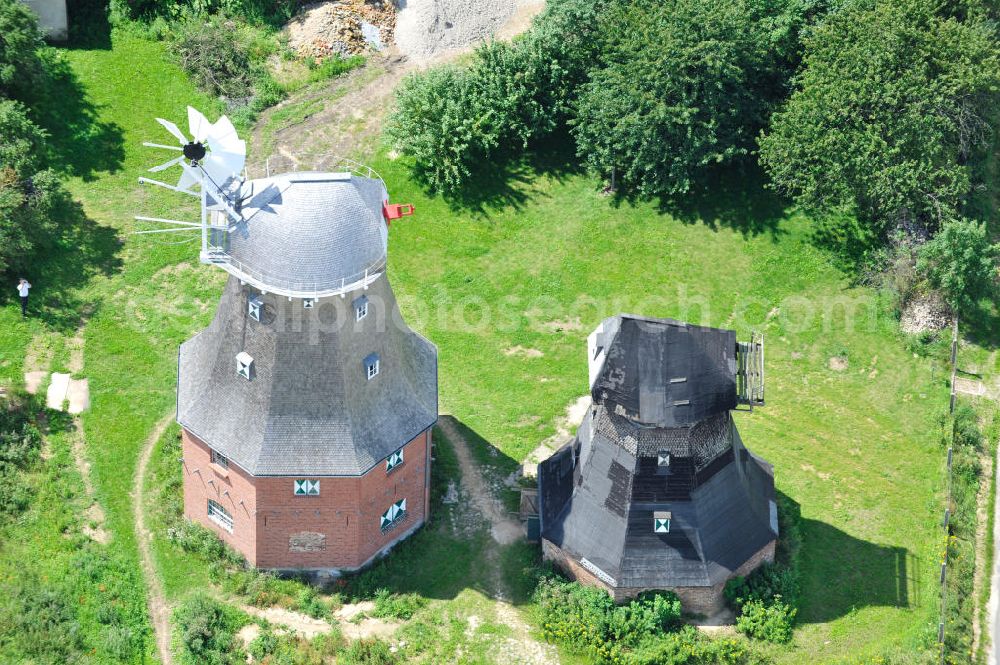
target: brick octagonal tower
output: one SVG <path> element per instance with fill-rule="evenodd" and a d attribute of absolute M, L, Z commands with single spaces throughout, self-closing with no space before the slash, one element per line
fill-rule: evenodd
<path fill-rule="evenodd" d="M 372 174 L 307 172 L 254 180 L 241 184 L 242 222 L 228 227 L 218 212 L 201 260 L 218 265 L 231 274 L 211 326 L 183 344 L 179 353 L 177 418 L 182 428 L 185 517 L 212 529 L 257 567 L 290 570 L 351 570 L 361 567 L 421 526 L 428 516 L 432 427 L 437 417 L 437 363 L 435 346 L 404 324 L 385 272 L 389 217 L 394 217 L 383 182 Z"/>

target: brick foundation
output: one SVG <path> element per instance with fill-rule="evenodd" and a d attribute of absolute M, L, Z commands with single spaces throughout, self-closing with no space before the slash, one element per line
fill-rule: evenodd
<path fill-rule="evenodd" d="M 427 520 L 429 501 L 430 429 L 403 446 L 404 463 L 387 474 L 384 463 L 378 464 L 361 477 L 253 477 L 231 462 L 226 470 L 212 463 L 209 447 L 187 431 L 182 431 L 184 466 L 184 511 L 186 517 L 210 529 L 245 556 L 250 563 L 261 568 L 288 570 L 330 569 L 351 570 L 361 567 L 411 533 Z M 379 518 L 393 503 L 406 498 L 406 516 L 383 533 Z M 208 499 L 219 502 L 234 519 L 231 533 L 207 516 Z M 296 479 L 320 480 L 319 496 L 295 496 L 293 483 Z"/>
<path fill-rule="evenodd" d="M 694 614 L 712 615 L 725 608 L 725 599 L 723 593 L 725 582 L 733 577 L 746 575 L 765 562 L 773 562 L 776 541 L 771 541 L 747 560 L 724 581 L 709 587 L 675 587 L 662 589 L 675 592 L 681 600 L 684 611 Z M 600 588 L 608 592 L 617 603 L 627 602 L 650 588 L 632 588 L 612 587 L 580 564 L 580 562 L 550 541 L 542 539 L 543 558 L 551 561 L 564 571 L 569 577 L 583 584 Z"/>

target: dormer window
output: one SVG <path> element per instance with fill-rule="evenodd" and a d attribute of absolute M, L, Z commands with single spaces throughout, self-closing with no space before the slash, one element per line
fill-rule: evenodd
<path fill-rule="evenodd" d="M 238 375 L 248 380 L 251 380 L 253 373 L 253 358 L 247 353 L 244 351 L 236 355 L 236 367 Z"/>
<path fill-rule="evenodd" d="M 258 294 L 248 299 L 248 315 L 253 319 L 259 322 L 261 321 L 263 306 L 263 300 Z"/>
<path fill-rule="evenodd" d="M 298 479 L 294 481 L 293 492 L 295 496 L 319 496 L 320 492 L 320 480 L 304 479 Z"/>
<path fill-rule="evenodd" d="M 389 456 L 386 460 L 386 472 L 388 473 L 401 465 L 404 461 L 403 450 L 401 449 L 389 455 Z"/>
<path fill-rule="evenodd" d="M 366 317 L 368 313 L 368 305 L 369 301 L 366 296 L 362 295 L 353 301 L 353 306 L 356 316 L 356 321 L 360 321 Z"/>
<path fill-rule="evenodd" d="M 314 307 L 315 303 L 315 299 L 305 298 L 307 299 L 303 299 L 303 307 L 306 309 L 310 309 Z"/>
<path fill-rule="evenodd" d="M 669 451 L 665 450 L 659 450 L 657 454 L 657 464 L 660 469 L 664 469 L 670 466 L 671 457 Z"/>
<path fill-rule="evenodd" d="M 379 374 L 380 368 L 380 362 L 378 354 L 372 353 L 364 359 L 364 365 L 367 379 L 370 380 Z"/>
<path fill-rule="evenodd" d="M 670 526 L 672 515 L 672 513 L 668 511 L 654 511 L 653 515 L 654 519 L 654 533 L 661 534 L 666 534 L 670 532 Z"/>

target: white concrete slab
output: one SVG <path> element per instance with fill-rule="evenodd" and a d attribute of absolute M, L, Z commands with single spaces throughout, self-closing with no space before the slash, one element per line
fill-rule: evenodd
<path fill-rule="evenodd" d="M 63 410 L 63 405 L 65 401 L 68 388 L 71 377 L 71 374 L 53 373 L 51 379 L 48 389 L 46 399 L 46 406 L 52 409 Z"/>
<path fill-rule="evenodd" d="M 68 411 L 71 414 L 78 414 L 89 408 L 90 403 L 89 398 L 89 386 L 88 379 L 70 380 L 67 391 L 67 398 L 69 402 Z"/>

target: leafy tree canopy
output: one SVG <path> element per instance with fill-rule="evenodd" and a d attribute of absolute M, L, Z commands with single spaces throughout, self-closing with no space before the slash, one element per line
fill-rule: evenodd
<path fill-rule="evenodd" d="M 894 225 L 920 224 L 932 228 L 955 215 L 970 187 L 970 170 L 966 163 L 975 146 L 987 138 L 989 130 L 983 115 L 1000 89 L 1000 41 L 994 27 L 973 2 L 960 3 L 937 0 L 853 1 L 830 15 L 804 38 L 804 65 L 787 105 L 773 116 L 771 129 L 760 138 L 760 158 L 778 187 L 794 196 L 801 205 L 813 211 L 852 210 L 881 232 Z"/>
<path fill-rule="evenodd" d="M 983 298 L 991 296 L 997 279 L 997 258 L 1000 253 L 1000 245 L 991 243 L 985 225 L 971 220 L 958 219 L 945 222 L 938 233 L 929 241 L 921 247 L 918 253 L 917 269 L 928 276 L 935 288 L 941 289 L 951 306 L 960 312 L 967 311 Z"/>

